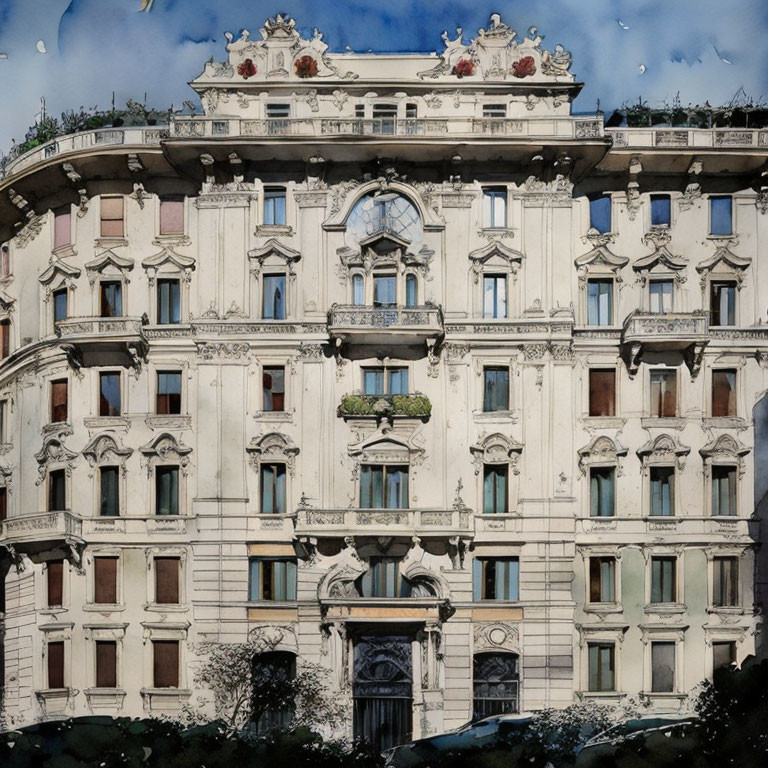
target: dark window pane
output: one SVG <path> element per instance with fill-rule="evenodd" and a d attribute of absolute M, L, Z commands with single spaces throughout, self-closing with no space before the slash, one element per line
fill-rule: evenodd
<path fill-rule="evenodd" d="M 590 469 L 590 515 L 594 517 L 609 517 L 614 515 L 615 501 L 615 491 L 614 487 L 615 471 L 612 467 L 596 467 Z"/>
<path fill-rule="evenodd" d="M 285 371 L 284 367 L 265 367 L 263 370 L 263 411 L 283 411 L 285 403 L 284 401 L 285 393 Z"/>
<path fill-rule="evenodd" d="M 676 559 L 673 557 L 651 557 L 651 603 L 675 603 L 677 600 L 676 581 Z"/>
<path fill-rule="evenodd" d="M 652 226 L 669 226 L 671 222 L 671 203 L 669 195 L 651 195 L 651 222 Z"/>
<path fill-rule="evenodd" d="M 123 204 L 123 198 L 117 197 L 102 197 L 100 202 L 101 216 L 101 237 L 124 237 Z"/>
<path fill-rule="evenodd" d="M 736 370 L 721 370 L 712 371 L 712 417 L 731 417 L 736 416 Z"/>
<path fill-rule="evenodd" d="M 120 282 L 116 281 L 105 281 L 100 283 L 100 311 L 101 317 L 114 317 L 122 315 L 122 286 Z"/>
<path fill-rule="evenodd" d="M 94 557 L 94 603 L 117 604 L 117 573 L 118 557 Z"/>
<path fill-rule="evenodd" d="M 712 646 L 713 650 L 713 671 L 724 666 L 729 666 L 736 662 L 736 643 L 733 641 L 727 641 L 725 642 L 713 642 Z"/>
<path fill-rule="evenodd" d="M 53 296 L 53 316 L 54 322 L 58 322 L 67 318 L 67 290 L 65 289 L 54 291 Z"/>
<path fill-rule="evenodd" d="M 68 382 L 65 380 L 51 382 L 51 422 L 66 422 L 68 419 Z"/>
<path fill-rule="evenodd" d="M 606 195 L 590 200 L 590 227 L 595 229 L 601 233 L 606 233 L 611 231 L 611 197 Z"/>
<path fill-rule="evenodd" d="M 615 691 L 615 667 L 614 658 L 615 648 L 612 643 L 588 643 L 588 690 L 593 691 Z"/>
<path fill-rule="evenodd" d="M 268 275 L 264 277 L 263 288 L 263 308 L 262 317 L 265 319 L 273 319 L 280 320 L 285 319 L 286 313 L 285 275 Z"/>
<path fill-rule="evenodd" d="M 589 588 L 590 602 L 615 602 L 615 559 L 611 557 L 594 557 L 590 559 L 590 584 Z"/>
<path fill-rule="evenodd" d="M 156 410 L 158 414 L 168 415 L 169 414 L 181 414 L 181 372 L 158 372 L 157 381 Z"/>
<path fill-rule="evenodd" d="M 609 279 L 605 280 L 601 279 L 594 279 L 587 282 L 587 323 L 590 325 L 598 325 L 603 326 L 612 324 L 612 307 L 613 281 Z"/>
<path fill-rule="evenodd" d="M 674 501 L 675 471 L 673 467 L 650 467 L 650 514 L 653 516 L 670 516 L 674 515 Z"/>
<path fill-rule="evenodd" d="M 738 606 L 739 562 L 738 557 L 715 557 L 713 563 L 713 606 Z"/>
<path fill-rule="evenodd" d="M 286 514 L 286 473 L 284 464 L 262 464 L 260 473 L 261 485 L 261 514 Z"/>
<path fill-rule="evenodd" d="M 99 471 L 100 473 L 100 516 L 117 516 L 120 514 L 119 491 L 119 467 L 101 467 Z"/>
<path fill-rule="evenodd" d="M 152 641 L 153 649 L 153 666 L 154 688 L 161 688 L 170 687 L 175 688 L 179 686 L 179 664 L 180 650 L 178 641 L 156 641 Z"/>
<path fill-rule="evenodd" d="M 158 324 L 176 324 L 180 323 L 180 281 L 176 279 L 163 279 L 157 281 L 158 311 Z"/>
<path fill-rule="evenodd" d="M 183 200 L 160 200 L 160 234 L 183 234 L 184 230 L 184 204 Z"/>
<path fill-rule="evenodd" d="M 499 411 L 505 411 L 509 410 L 509 369 L 505 367 L 503 368 L 487 367 L 484 370 L 484 388 L 483 409 L 486 412 Z"/>
<path fill-rule="evenodd" d="M 156 557 L 154 560 L 155 572 L 155 602 L 162 604 L 178 604 L 180 601 L 179 595 L 180 569 L 180 559 L 177 557 Z"/>
<path fill-rule="evenodd" d="M 99 416 L 120 416 L 121 412 L 120 383 L 120 375 L 117 373 L 100 373 L 100 388 L 99 411 Z"/>
<path fill-rule="evenodd" d="M 589 374 L 589 416 L 615 416 L 615 388 L 616 374 L 614 369 L 601 370 L 597 369 L 590 369 Z"/>
<path fill-rule="evenodd" d="M 279 188 L 266 188 L 264 192 L 264 225 L 286 225 L 286 193 L 285 189 Z"/>
<path fill-rule="evenodd" d="M 417 292 L 417 278 L 413 275 L 406 275 L 406 301 L 405 303 L 407 307 L 412 307 L 416 306 L 418 297 Z"/>
<path fill-rule="evenodd" d="M 727 235 L 732 234 L 733 230 L 732 225 L 732 198 L 729 196 L 716 196 L 710 198 L 710 234 L 715 235 Z"/>
<path fill-rule="evenodd" d="M 65 470 L 54 470 L 49 473 L 49 511 L 58 511 L 67 509 L 66 500 L 66 477 Z"/>
<path fill-rule="evenodd" d="M 179 515 L 179 468 L 176 466 L 160 466 L 155 469 L 156 475 L 156 515 Z"/>
<path fill-rule="evenodd" d="M 489 717 L 493 715 L 515 713 L 519 711 L 519 662 L 517 654 L 507 653 L 477 653 L 473 660 L 473 718 Z"/>
<path fill-rule="evenodd" d="M 65 687 L 64 674 L 64 641 L 57 641 L 47 643 L 48 688 L 57 689 Z"/>
<path fill-rule="evenodd" d="M 71 206 L 67 205 L 57 209 L 54 213 L 54 250 L 63 246 L 71 244 Z"/>
<path fill-rule="evenodd" d="M 736 294 L 736 284 L 729 282 L 713 282 L 710 287 L 710 302 L 711 324 L 715 326 L 733 326 L 736 322 L 735 316 Z"/>
<path fill-rule="evenodd" d="M 47 562 L 47 606 L 60 606 L 63 604 L 63 584 L 64 560 L 52 560 Z"/>
<path fill-rule="evenodd" d="M 650 393 L 651 397 L 650 416 L 659 418 L 675 417 L 677 413 L 676 408 L 677 380 L 676 371 L 670 370 L 652 371 L 650 375 Z"/>
<path fill-rule="evenodd" d="M 375 307 L 388 307 L 396 305 L 396 277 L 393 275 L 381 275 L 379 276 L 374 276 L 374 289 L 373 302 Z"/>
<path fill-rule="evenodd" d="M 484 468 L 484 487 L 483 510 L 484 514 L 501 513 L 505 513 L 508 511 L 507 504 L 507 485 L 508 467 L 505 465 L 486 465 Z"/>
<path fill-rule="evenodd" d="M 654 642 L 651 644 L 652 670 L 652 692 L 673 692 L 675 689 L 675 642 Z"/>
<path fill-rule="evenodd" d="M 101 688 L 112 688 L 117 687 L 117 643 L 113 641 L 96 641 L 96 687 Z"/>

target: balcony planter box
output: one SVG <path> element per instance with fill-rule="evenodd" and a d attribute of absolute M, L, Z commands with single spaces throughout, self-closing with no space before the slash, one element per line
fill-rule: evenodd
<path fill-rule="evenodd" d="M 355 417 L 373 417 L 377 418 L 394 416 L 399 417 L 417 418 L 427 421 L 431 414 L 431 403 L 426 396 L 419 394 L 395 395 L 366 395 L 354 394 L 343 397 L 337 411 L 338 415 L 344 418 Z"/>

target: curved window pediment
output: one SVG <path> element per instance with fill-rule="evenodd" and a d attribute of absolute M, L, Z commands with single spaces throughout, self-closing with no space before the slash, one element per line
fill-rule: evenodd
<path fill-rule="evenodd" d="M 402 195 L 392 192 L 381 194 L 366 194 L 355 204 L 346 220 L 346 242 L 352 247 L 358 246 L 363 241 L 380 232 L 390 233 L 406 241 L 412 246 L 421 242 L 423 238 L 423 224 L 416 206 Z"/>

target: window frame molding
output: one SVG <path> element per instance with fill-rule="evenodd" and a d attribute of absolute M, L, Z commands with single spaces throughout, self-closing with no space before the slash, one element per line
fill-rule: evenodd
<path fill-rule="evenodd" d="M 622 564 L 623 546 L 619 545 L 599 544 L 597 545 L 578 545 L 578 552 L 581 558 L 584 577 L 584 593 L 583 612 L 590 614 L 603 614 L 622 613 L 624 609 L 622 603 Z M 591 562 L 592 558 L 612 558 L 615 564 L 614 571 L 614 600 L 610 602 L 604 602 L 600 601 L 594 602 L 590 599 Z"/>
<path fill-rule="evenodd" d="M 116 707 L 119 711 L 122 707 L 122 701 L 126 694 L 123 683 L 123 663 L 125 634 L 129 624 L 112 622 L 100 623 L 87 623 L 83 625 L 85 644 L 87 686 L 84 692 L 92 708 L 95 702 L 100 702 L 100 708 L 109 708 Z M 116 642 L 116 686 L 112 688 L 97 687 L 97 662 L 96 645 L 98 641 Z"/>
<path fill-rule="evenodd" d="M 682 444 L 676 437 L 665 432 L 653 438 L 637 449 L 636 454 L 640 462 L 642 489 L 642 517 L 649 520 L 679 519 L 682 505 L 680 489 L 682 475 L 686 462 L 686 457 L 690 454 L 691 448 Z M 671 515 L 651 515 L 651 467 L 656 468 L 674 468 L 674 483 Z"/>
<path fill-rule="evenodd" d="M 186 613 L 189 609 L 189 593 L 186 581 L 188 570 L 189 551 L 187 547 L 182 545 L 172 546 L 158 546 L 144 547 L 146 566 L 146 602 L 143 603 L 142 608 L 147 611 L 163 613 Z M 179 600 L 178 604 L 170 603 L 158 603 L 156 599 L 156 576 L 155 561 L 157 557 L 179 558 Z"/>
<path fill-rule="evenodd" d="M 126 610 L 125 595 L 125 588 L 124 559 L 126 550 L 114 545 L 96 545 L 87 549 L 83 559 L 83 565 L 87 567 L 86 590 L 86 602 L 80 606 L 82 611 L 105 613 L 122 612 Z M 98 557 L 116 558 L 117 562 L 116 569 L 116 603 L 95 603 L 95 559 Z"/>
<path fill-rule="evenodd" d="M 685 687 L 685 661 L 684 657 L 685 635 L 689 625 L 675 624 L 664 625 L 641 623 L 639 627 L 641 631 L 641 640 L 643 647 L 643 687 L 640 695 L 644 700 L 685 699 L 688 694 Z M 656 642 L 670 642 L 675 644 L 675 656 L 674 687 L 672 692 L 652 691 L 652 644 Z"/>
<path fill-rule="evenodd" d="M 517 317 L 522 313 L 521 285 L 516 278 L 525 260 L 524 254 L 497 241 L 492 241 L 487 244 L 470 252 L 468 257 L 470 261 L 469 273 L 471 280 L 468 286 L 472 303 L 471 312 L 472 317 L 491 322 L 502 321 Z M 506 279 L 506 314 L 502 317 L 485 317 L 483 289 L 484 277 L 492 275 L 503 275 Z"/>
<path fill-rule="evenodd" d="M 260 437 L 253 437 L 245 449 L 248 457 L 248 462 L 255 474 L 255 481 L 256 493 L 249 494 L 251 513 L 260 517 L 264 516 L 261 510 L 262 491 L 261 486 L 261 464 L 284 464 L 286 469 L 285 476 L 285 517 L 294 516 L 297 505 L 294 495 L 293 481 L 296 469 L 296 458 L 300 453 L 300 448 L 296 446 L 290 437 L 276 432 L 270 432 Z M 282 517 L 279 515 L 268 515 L 268 517 Z"/>
<path fill-rule="evenodd" d="M 507 513 L 495 513 L 491 517 L 503 518 L 507 515 L 514 515 L 519 514 L 519 477 L 521 472 L 520 461 L 524 445 L 516 441 L 513 437 L 505 435 L 500 432 L 495 432 L 488 435 L 481 435 L 476 443 L 469 447 L 476 480 L 476 497 L 479 501 L 477 515 L 484 514 L 484 470 L 486 466 L 505 466 L 507 470 Z"/>
<path fill-rule="evenodd" d="M 741 519 L 742 494 L 744 490 L 742 481 L 746 472 L 746 462 L 744 457 L 751 452 L 750 448 L 744 445 L 736 438 L 728 434 L 722 434 L 709 442 L 699 450 L 703 462 L 704 490 L 705 497 L 703 507 L 705 517 L 712 519 Z M 736 468 L 736 514 L 712 516 L 713 508 L 712 502 L 713 492 L 712 484 L 713 480 L 712 466 L 728 466 Z"/>
<path fill-rule="evenodd" d="M 623 681 L 622 658 L 621 649 L 630 624 L 620 623 L 603 623 L 594 625 L 576 624 L 575 627 L 579 635 L 578 645 L 580 661 L 579 688 L 577 695 L 581 698 L 613 698 L 620 699 L 625 695 L 621 687 Z M 593 691 L 589 689 L 589 644 L 612 643 L 614 647 L 614 686 L 612 691 Z"/>
<path fill-rule="evenodd" d="M 684 614 L 688 609 L 685 600 L 685 586 L 684 582 L 685 566 L 685 545 L 672 545 L 656 544 L 642 547 L 642 551 L 645 563 L 645 597 L 644 614 Z M 652 558 L 675 558 L 675 600 L 671 602 L 652 603 Z"/>
<path fill-rule="evenodd" d="M 118 519 L 126 516 L 127 496 L 127 471 L 126 462 L 134 452 L 132 448 L 122 447 L 113 433 L 101 432 L 92 437 L 81 452 L 88 462 L 90 468 L 89 477 L 93 479 L 94 497 L 93 502 L 92 517 L 101 519 L 100 510 L 101 495 L 100 476 L 100 468 L 114 466 L 119 469 L 119 506 Z"/>

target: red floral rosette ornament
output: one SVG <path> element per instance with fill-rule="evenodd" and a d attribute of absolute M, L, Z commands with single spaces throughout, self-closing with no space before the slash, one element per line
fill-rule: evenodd
<path fill-rule="evenodd" d="M 459 58 L 452 70 L 452 74 L 458 76 L 456 77 L 461 78 L 474 75 L 475 69 L 475 64 L 470 58 Z"/>
<path fill-rule="evenodd" d="M 310 78 L 316 76 L 318 72 L 318 67 L 317 63 L 313 57 L 309 55 L 304 55 L 297 59 L 294 64 L 294 69 L 297 76 L 301 78 Z"/>
<path fill-rule="evenodd" d="M 514 77 L 522 78 L 534 75 L 536 71 L 536 67 L 534 59 L 531 55 L 523 57 L 513 64 L 511 70 Z"/>
<path fill-rule="evenodd" d="M 237 70 L 239 75 L 246 79 L 253 76 L 257 73 L 257 68 L 252 59 L 247 57 L 240 65 L 239 63 Z"/>

